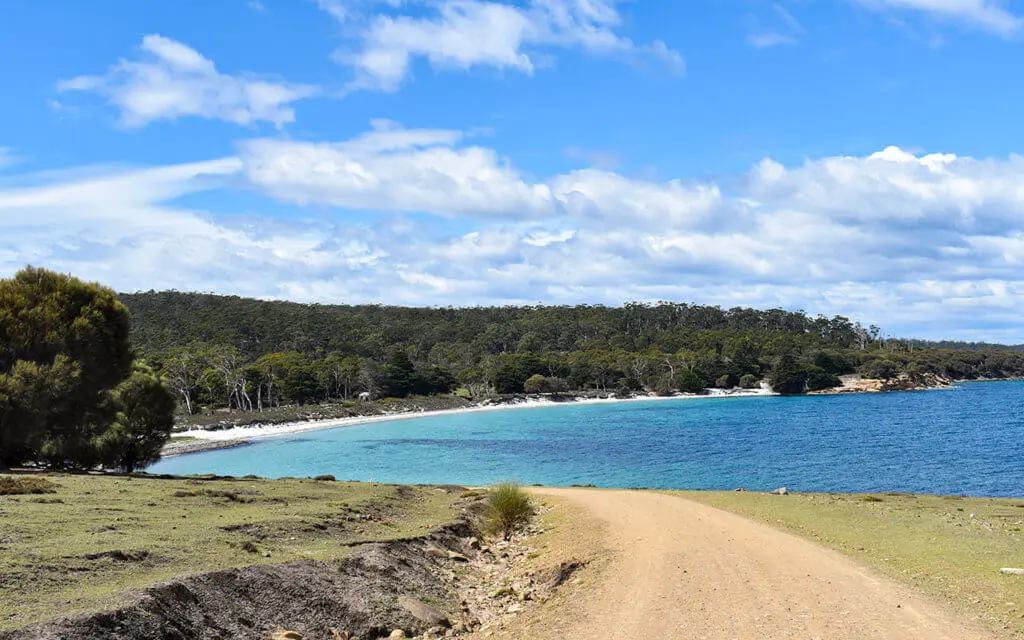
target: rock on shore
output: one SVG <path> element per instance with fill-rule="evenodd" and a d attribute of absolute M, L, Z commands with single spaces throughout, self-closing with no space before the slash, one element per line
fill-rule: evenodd
<path fill-rule="evenodd" d="M 901 373 L 897 377 L 888 379 L 869 379 L 856 375 L 841 376 L 842 386 L 830 389 L 808 393 L 808 395 L 832 395 L 852 393 L 879 393 L 899 391 L 914 391 L 949 387 L 953 382 L 949 379 L 933 373 L 913 374 Z"/>

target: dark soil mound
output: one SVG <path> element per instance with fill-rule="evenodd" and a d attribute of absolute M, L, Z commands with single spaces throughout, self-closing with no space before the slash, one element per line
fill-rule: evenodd
<path fill-rule="evenodd" d="M 425 553 L 428 546 L 449 548 L 465 554 L 473 552 L 462 542 L 475 533 L 467 522 L 435 530 L 428 536 L 418 539 L 362 545 L 350 558 L 334 563 L 311 561 L 272 565 L 262 565 L 185 577 L 143 590 L 132 605 L 113 611 L 77 617 L 0 634 L 0 640 L 110 640 L 266 639 L 278 627 L 297 631 L 307 638 L 329 638 L 331 627 L 364 638 L 386 637 L 393 629 L 402 629 L 413 635 L 428 624 L 409 610 L 409 599 L 449 604 L 446 609 L 457 612 L 457 600 L 446 579 L 442 567 L 451 561 Z"/>

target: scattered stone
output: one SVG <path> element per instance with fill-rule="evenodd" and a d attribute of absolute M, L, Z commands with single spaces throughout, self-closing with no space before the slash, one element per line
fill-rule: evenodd
<path fill-rule="evenodd" d="M 401 594 L 398 599 L 399 605 L 419 620 L 429 626 L 439 628 L 443 631 L 443 628 L 450 626 L 448 618 L 443 612 L 419 600 Z"/>
<path fill-rule="evenodd" d="M 429 546 L 426 550 L 427 555 L 434 557 L 441 558 L 449 558 L 449 551 L 433 546 Z"/>
<path fill-rule="evenodd" d="M 404 631 L 400 629 L 394 629 L 388 637 L 391 639 L 403 639 L 407 637 Z"/>
<path fill-rule="evenodd" d="M 447 558 L 453 560 L 457 562 L 464 562 L 469 563 L 469 558 L 462 554 L 452 551 L 447 551 Z"/>
<path fill-rule="evenodd" d="M 1011 575 L 1024 575 L 1024 569 L 1020 568 L 1002 568 L 1000 573 Z"/>
<path fill-rule="evenodd" d="M 789 493 L 788 489 L 785 487 L 781 487 L 772 492 L 775 495 L 788 495 Z"/>
<path fill-rule="evenodd" d="M 283 629 L 278 629 L 271 635 L 271 640 L 303 640 L 303 636 L 297 632 Z"/>
<path fill-rule="evenodd" d="M 480 542 L 478 538 L 474 537 L 471 537 L 468 542 L 468 546 L 473 549 L 479 549 L 480 547 Z"/>

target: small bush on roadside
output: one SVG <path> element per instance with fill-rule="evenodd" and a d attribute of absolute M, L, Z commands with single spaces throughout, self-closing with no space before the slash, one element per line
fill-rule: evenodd
<path fill-rule="evenodd" d="M 334 482 L 336 479 L 334 475 L 327 474 L 323 475 L 319 475 L 312 478 L 316 481 Z"/>
<path fill-rule="evenodd" d="M 516 483 L 505 482 L 492 487 L 488 493 L 487 514 L 485 525 L 486 532 L 495 535 L 500 535 L 507 541 L 515 532 L 528 524 L 534 512 L 532 501 L 525 491 Z"/>
<path fill-rule="evenodd" d="M 883 502 L 883 499 L 879 497 L 871 495 L 867 495 L 862 498 L 862 501 L 867 502 Z"/>
<path fill-rule="evenodd" d="M 45 479 L 41 478 L 29 477 L 17 478 L 9 477 L 0 477 L 0 495 L 16 495 L 39 494 L 56 493 L 57 485 Z"/>

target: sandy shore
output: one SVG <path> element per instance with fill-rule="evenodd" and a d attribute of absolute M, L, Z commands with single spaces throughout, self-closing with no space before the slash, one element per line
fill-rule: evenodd
<path fill-rule="evenodd" d="M 432 411 L 412 411 L 380 415 L 240 427 L 211 431 L 197 429 L 176 433 L 175 436 L 189 437 L 208 442 L 209 447 L 197 442 L 187 450 L 176 450 L 172 448 L 165 450 L 164 457 L 193 453 L 214 448 L 223 448 L 225 442 L 239 443 L 309 431 L 427 417 L 491 411 L 547 408 L 570 405 L 599 404 L 610 404 L 632 402 L 677 401 L 769 396 L 774 394 L 764 389 L 750 390 L 716 390 L 706 395 L 644 396 L 629 398 L 587 398 L 569 401 L 565 400 L 557 401 L 541 398 L 512 403 L 496 403 L 456 409 Z"/>

